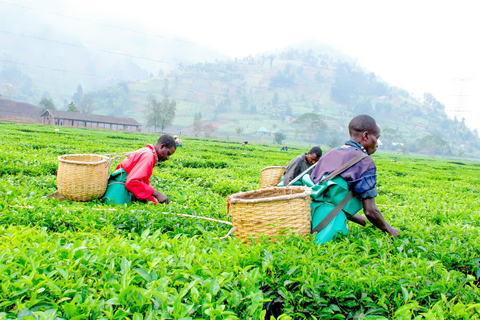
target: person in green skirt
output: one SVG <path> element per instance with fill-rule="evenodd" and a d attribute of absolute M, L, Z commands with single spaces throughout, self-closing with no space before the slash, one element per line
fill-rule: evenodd
<path fill-rule="evenodd" d="M 168 135 L 162 135 L 154 145 L 148 144 L 147 145 L 131 155 L 117 166 L 116 171 L 110 176 L 106 192 L 102 200 L 108 203 L 122 204 L 136 201 L 169 204 L 169 200 L 167 196 L 153 188 L 150 184 L 150 179 L 153 173 L 153 169 L 156 163 L 167 161 L 171 155 L 175 153 L 177 147 L 174 138 Z"/>
<path fill-rule="evenodd" d="M 389 225 L 386 221 L 375 203 L 375 198 L 378 194 L 376 186 L 376 166 L 370 155 L 374 153 L 380 143 L 379 139 L 381 130 L 373 118 L 367 115 L 359 115 L 351 120 L 349 124 L 349 133 L 351 139 L 342 146 L 328 151 L 319 161 L 310 176 L 304 176 L 303 184 L 312 188 L 311 204 L 312 216 L 312 232 L 316 233 L 315 239 L 316 243 L 326 243 L 339 233 L 348 234 L 346 221 L 348 219 L 365 227 L 367 219 L 378 228 L 395 237 L 399 236 L 399 230 Z M 358 213 L 363 208 L 366 218 Z"/>

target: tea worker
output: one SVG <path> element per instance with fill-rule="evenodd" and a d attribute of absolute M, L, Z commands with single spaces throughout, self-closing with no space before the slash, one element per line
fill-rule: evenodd
<path fill-rule="evenodd" d="M 324 243 L 329 241 L 338 233 L 348 234 L 348 229 L 346 223 L 346 218 L 365 227 L 366 219 L 358 213 L 362 208 L 368 220 L 378 228 L 395 237 L 399 236 L 399 230 L 389 225 L 386 221 L 375 203 L 375 198 L 378 194 L 376 186 L 377 179 L 376 174 L 376 166 L 370 155 L 375 152 L 380 142 L 379 138 L 381 130 L 373 118 L 367 115 L 359 115 L 351 120 L 349 124 L 350 139 L 341 147 L 330 150 L 322 157 L 311 174 L 311 180 L 307 181 L 310 177 L 305 177 L 304 183 L 312 187 L 311 205 L 312 215 L 312 231 L 317 233 L 315 242 Z M 341 166 L 344 171 L 325 182 L 327 176 L 338 171 Z"/>
<path fill-rule="evenodd" d="M 106 193 L 102 199 L 108 203 L 115 203 L 120 204 L 127 203 L 131 201 L 151 201 L 155 203 L 169 203 L 168 197 L 156 190 L 151 186 L 149 181 L 156 163 L 166 161 L 176 150 L 176 141 L 169 135 L 162 135 L 154 145 L 149 144 L 145 147 L 137 151 L 118 165 L 115 172 L 110 176 Z"/>
<path fill-rule="evenodd" d="M 174 135 L 174 139 L 176 144 L 176 147 L 183 147 L 183 142 L 179 139 L 177 135 Z"/>
<path fill-rule="evenodd" d="M 287 186 L 290 182 L 307 169 L 318 161 L 322 155 L 322 151 L 320 147 L 315 146 L 307 153 L 302 154 L 293 159 L 289 164 L 286 169 L 284 173 L 283 180 L 283 185 L 281 181 L 279 186 Z M 301 181 L 299 180 L 299 185 Z"/>

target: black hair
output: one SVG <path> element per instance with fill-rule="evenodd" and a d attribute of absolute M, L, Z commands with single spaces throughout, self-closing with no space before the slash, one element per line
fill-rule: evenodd
<path fill-rule="evenodd" d="M 356 136 L 366 131 L 370 133 L 374 133 L 372 132 L 378 133 L 379 129 L 379 128 L 375 120 L 371 117 L 367 115 L 360 115 L 355 117 L 350 121 L 349 126 L 349 133 L 351 137 Z"/>
<path fill-rule="evenodd" d="M 320 147 L 316 146 L 312 148 L 311 149 L 308 153 L 313 155 L 314 154 L 318 156 L 316 157 L 320 158 L 322 155 L 322 151 Z"/>
<path fill-rule="evenodd" d="M 156 143 L 157 145 L 164 144 L 167 148 L 168 149 L 172 148 L 176 149 L 176 143 L 173 137 L 167 134 L 166 134 L 164 135 L 163 135 L 158 139 Z"/>

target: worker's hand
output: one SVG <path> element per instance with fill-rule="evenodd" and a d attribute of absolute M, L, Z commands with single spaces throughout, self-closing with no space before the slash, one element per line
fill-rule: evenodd
<path fill-rule="evenodd" d="M 169 204 L 169 200 L 167 196 L 166 196 L 162 193 L 159 192 L 155 190 L 153 194 L 153 196 L 157 199 L 159 203 L 162 203 Z"/>
<path fill-rule="evenodd" d="M 399 230 L 395 228 L 390 226 L 387 231 L 390 235 L 394 237 L 398 237 L 399 235 Z"/>

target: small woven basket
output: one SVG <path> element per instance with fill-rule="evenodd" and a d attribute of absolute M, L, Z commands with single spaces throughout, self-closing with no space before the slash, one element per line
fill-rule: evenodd
<path fill-rule="evenodd" d="M 281 180 L 282 177 L 285 171 L 286 167 L 282 166 L 270 166 L 272 167 L 267 167 L 262 169 L 261 171 L 260 184 L 259 189 L 265 188 L 276 187 Z"/>
<path fill-rule="evenodd" d="M 57 184 L 58 192 L 66 198 L 70 200 L 83 202 L 93 200 L 94 197 L 99 198 L 103 196 L 106 191 L 109 173 L 110 158 L 106 156 L 90 154 L 71 154 L 69 155 L 63 155 L 58 157 L 59 163 L 57 175 Z"/>
<path fill-rule="evenodd" d="M 235 237 L 241 239 L 250 239 L 251 235 L 255 240 L 261 234 L 269 238 L 276 236 L 281 230 L 290 229 L 294 232 L 306 234 L 310 233 L 310 202 L 311 188 L 300 186 L 289 187 L 279 188 L 275 187 L 239 193 L 229 196 L 230 209 L 230 213 L 232 217 L 232 225 L 235 229 Z"/>

